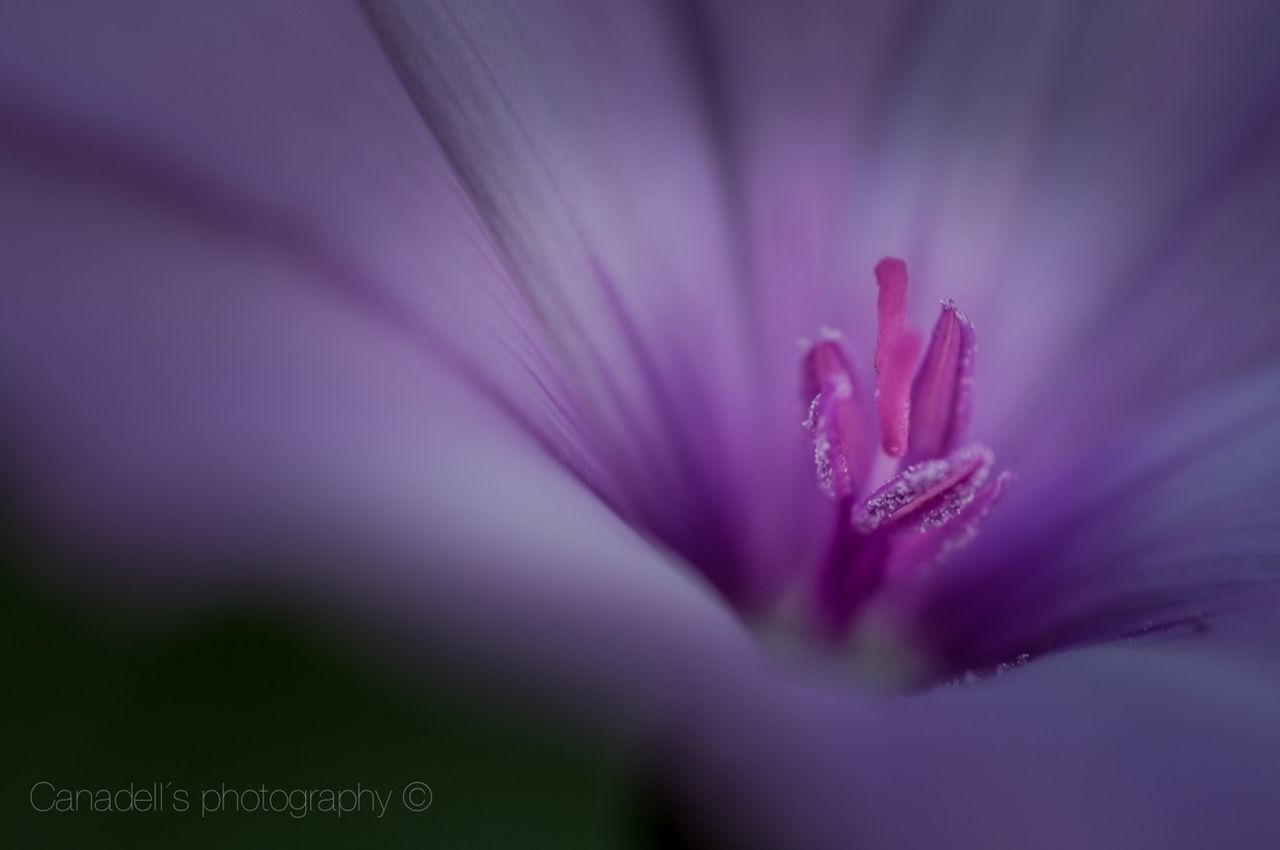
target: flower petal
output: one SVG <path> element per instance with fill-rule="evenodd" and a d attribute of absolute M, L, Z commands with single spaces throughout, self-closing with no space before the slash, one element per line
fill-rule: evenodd
<path fill-rule="evenodd" d="M 1276 311 L 1252 309 L 1266 300 L 1278 253 L 1264 234 L 1280 200 L 1276 175 L 1280 58 L 1269 47 L 1280 24 L 1280 11 L 1263 1 L 1241 0 L 1210 9 L 1179 2 L 1152 28 L 1157 3 L 1087 8 L 1068 3 L 1029 4 L 1016 9 L 985 3 L 968 10 L 940 7 L 921 20 L 915 52 L 903 57 L 881 120 L 865 124 L 863 171 L 855 186 L 859 214 L 850 226 L 852 262 L 871 263 L 888 251 L 904 257 L 913 268 L 915 293 L 923 298 L 953 298 L 983 326 L 982 363 L 976 375 L 973 427 L 1011 467 L 1027 473 L 1051 430 L 1054 441 L 1085 443 L 1137 409 L 1171 402 L 1190 387 L 1259 363 L 1280 336 Z M 1044 417 L 1050 405 L 1062 416 Z"/>
<path fill-rule="evenodd" d="M 698 566 L 728 597 L 747 607 L 770 596 L 797 568 L 786 553 L 816 534 L 777 507 L 816 500 L 792 414 L 772 402 L 795 395 L 794 356 L 770 365 L 754 340 L 744 275 L 730 223 L 733 215 L 717 155 L 670 11 L 654 4 L 559 4 L 556 8 L 405 1 L 365 4 L 368 16 L 425 121 L 446 151 L 502 251 L 502 260 L 537 322 L 535 332 L 566 379 L 556 389 L 563 405 L 582 411 L 591 448 L 585 459 L 624 497 L 616 500 L 624 518 Z M 748 484 L 763 474 L 777 483 L 776 492 L 763 498 Z M 770 376 L 786 368 L 785 382 Z"/>
<path fill-rule="evenodd" d="M 71 562 L 58 577 L 139 604 L 251 604 L 259 598 L 379 640 L 412 660 L 540 690 L 554 707 L 575 706 L 622 733 L 649 719 L 690 669 L 753 647 L 718 599 L 621 522 L 553 458 L 539 439 L 448 356 L 451 323 L 476 336 L 465 358 L 500 380 L 511 363 L 462 292 L 500 285 L 471 210 L 360 17 L 342 5 L 183 6 L 159 2 L 127 7 L 57 4 L 0 9 L 0 254 L 0 384 L 6 415 L 2 454 L 35 542 Z M 514 409 L 538 410 L 531 392 Z"/>
<path fill-rule="evenodd" d="M 1280 410 L 1275 399 L 1276 371 L 1266 371 L 1163 412 L 1167 418 L 1159 427 L 1141 420 L 1088 451 L 1076 471 L 1033 480 L 1019 473 L 1019 486 L 987 520 L 985 529 L 968 551 L 936 574 L 916 604 L 916 629 L 945 655 L 944 668 L 951 671 L 990 666 L 1023 653 L 1041 654 L 1075 644 L 1095 642 L 1200 619 L 1237 594 L 1278 579 L 1280 493 L 1273 458 L 1280 456 Z"/>
<path fill-rule="evenodd" d="M 717 699 L 691 709 L 673 777 L 689 834 L 739 847 L 874 848 L 923 847 L 988 848 L 1162 847 L 1191 849 L 1219 845 L 1262 850 L 1280 842 L 1272 791 L 1280 779 L 1280 735 L 1273 718 L 1280 709 L 1280 674 L 1273 600 L 1242 633 L 1147 648 L 1101 647 L 1034 662 L 1002 675 L 909 698 L 867 699 L 745 671 L 740 678 L 723 677 Z M 737 705 L 729 714 L 714 706 Z"/>

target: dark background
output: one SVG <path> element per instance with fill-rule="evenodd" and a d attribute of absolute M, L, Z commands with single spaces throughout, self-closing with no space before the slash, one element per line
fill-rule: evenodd
<path fill-rule="evenodd" d="M 487 704 L 431 682 L 409 685 L 322 637 L 260 612 L 228 611 L 162 623 L 42 585 L 16 547 L 9 545 L 0 566 L 0 665 L 4 679 L 2 843 L 9 847 L 236 847 L 597 848 L 638 846 L 652 830 L 622 764 L 538 725 L 514 720 Z M 297 820 L 286 813 L 223 813 L 200 819 L 199 790 L 225 783 L 230 787 L 349 788 L 358 784 L 396 792 L 383 820 L 365 812 L 338 817 L 317 811 Z M 191 793 L 187 813 L 36 813 L 28 800 L 32 784 L 42 780 L 70 788 L 115 788 L 169 781 Z M 399 803 L 399 788 L 415 779 L 430 784 L 436 797 L 427 812 L 410 814 Z"/>

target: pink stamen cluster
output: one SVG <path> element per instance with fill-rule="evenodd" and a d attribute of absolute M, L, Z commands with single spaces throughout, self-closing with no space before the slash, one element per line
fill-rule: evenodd
<path fill-rule="evenodd" d="M 824 625 L 837 637 L 845 633 L 861 606 L 890 577 L 917 575 L 973 538 L 978 524 L 1002 494 L 1010 474 L 991 475 L 995 455 L 978 443 L 960 447 L 969 418 L 975 336 L 972 324 L 951 300 L 946 300 L 918 368 L 923 336 L 907 324 L 907 270 L 904 261 L 888 258 L 876 265 L 878 324 L 875 353 L 875 412 L 867 403 L 849 357 L 837 336 L 829 334 L 808 349 L 803 366 L 804 391 L 810 402 L 805 427 L 810 431 L 819 486 L 838 503 L 837 530 L 819 584 L 818 602 Z M 900 460 L 898 472 L 868 494 L 868 479 L 878 451 Z"/>

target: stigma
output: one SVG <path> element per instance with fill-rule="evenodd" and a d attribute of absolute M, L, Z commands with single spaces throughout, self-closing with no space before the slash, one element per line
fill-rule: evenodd
<path fill-rule="evenodd" d="M 803 425 L 809 431 L 818 486 L 835 503 L 836 519 L 832 540 L 817 580 L 815 599 L 821 627 L 833 640 L 845 637 L 867 604 L 888 583 L 917 579 L 974 538 L 982 520 L 998 501 L 1011 478 L 1008 472 L 993 474 L 995 454 L 982 444 L 964 442 L 970 415 L 975 338 L 973 325 L 952 300 L 944 300 L 926 347 L 923 334 L 908 323 L 908 273 L 904 261 L 888 257 L 876 265 L 877 329 L 873 355 L 874 395 L 868 400 L 853 359 L 837 333 L 828 332 L 807 350 L 802 365 L 802 385 L 809 411 Z M 872 469 L 898 465 L 885 481 L 872 482 Z"/>

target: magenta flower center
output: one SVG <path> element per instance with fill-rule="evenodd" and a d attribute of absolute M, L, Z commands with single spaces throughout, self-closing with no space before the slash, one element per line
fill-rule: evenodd
<path fill-rule="evenodd" d="M 836 503 L 835 531 L 818 579 L 815 601 L 820 628 L 834 641 L 845 637 L 869 601 L 888 583 L 918 581 L 942 560 L 972 539 L 981 520 L 998 500 L 1010 477 L 1007 472 L 992 477 L 994 454 L 982 444 L 961 445 L 969 418 L 975 339 L 972 323 L 950 300 L 945 301 L 922 359 L 923 334 L 907 324 L 907 269 L 901 259 L 883 259 L 876 267 L 878 324 L 874 356 L 874 411 L 866 396 L 853 364 L 838 335 L 829 334 L 808 349 L 803 365 L 803 388 L 810 401 L 805 427 L 810 431 L 818 485 Z M 897 470 L 873 489 L 870 477 L 878 459 L 897 459 Z"/>

